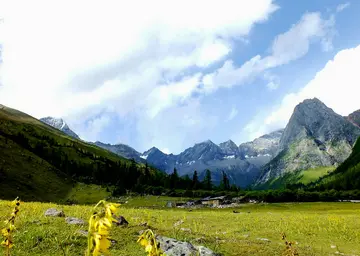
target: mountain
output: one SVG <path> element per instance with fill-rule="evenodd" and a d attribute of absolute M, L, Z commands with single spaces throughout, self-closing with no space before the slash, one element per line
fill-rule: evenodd
<path fill-rule="evenodd" d="M 56 129 L 22 112 L 0 105 L 0 146 L 1 150 L 0 159 L 0 199 L 12 199 L 18 196 L 23 200 L 58 202 L 67 198 L 73 187 L 79 181 L 94 184 L 116 185 L 123 190 L 134 188 L 142 174 L 161 184 L 164 175 L 156 170 L 147 168 L 142 164 L 138 164 L 94 145 L 75 139 Z"/>
<path fill-rule="evenodd" d="M 230 158 L 240 157 L 240 152 L 238 146 L 231 140 L 229 140 L 225 142 L 219 144 L 219 146 L 222 152 Z"/>
<path fill-rule="evenodd" d="M 155 147 L 152 147 L 152 148 L 144 152 L 140 157 L 145 161 L 151 165 L 163 171 L 168 173 L 172 172 L 174 167 L 175 167 L 176 156 L 172 154 L 166 154 L 162 152 L 162 151 Z"/>
<path fill-rule="evenodd" d="M 94 144 L 97 146 L 110 151 L 118 155 L 128 159 L 133 159 L 138 162 L 144 162 L 142 158 L 140 156 L 141 154 L 131 147 L 127 145 L 123 144 L 114 144 L 116 145 L 101 143 L 103 142 L 96 141 Z"/>
<path fill-rule="evenodd" d="M 352 113 L 348 116 L 346 118 L 355 125 L 359 127 L 360 127 L 360 110 L 358 110 Z"/>
<path fill-rule="evenodd" d="M 265 183 L 265 187 L 270 186 L 277 179 L 284 175 L 323 166 L 335 166 L 343 162 L 350 154 L 353 146 L 355 142 L 360 135 L 360 128 L 355 126 L 345 118 L 337 114 L 318 99 L 316 98 L 306 100 L 296 106 L 292 115 L 280 139 L 277 156 L 263 167 L 261 174 L 256 183 L 258 186 Z"/>
<path fill-rule="evenodd" d="M 235 143 L 231 140 L 221 143 L 218 145 L 209 140 L 200 143 L 196 143 L 193 147 L 188 148 L 179 154 L 178 155 L 166 154 L 154 147 L 142 154 L 141 157 L 153 166 L 168 173 L 172 172 L 175 167 L 180 175 L 188 175 L 191 177 L 194 171 L 197 170 L 201 180 L 203 178 L 205 170 L 208 169 L 212 172 L 212 178 L 215 184 L 219 184 L 222 178 L 222 171 L 225 171 L 232 184 L 236 184 L 240 186 L 245 187 L 252 183 L 259 173 L 258 158 L 248 159 L 241 157 L 239 149 Z M 260 160 L 261 163 L 266 160 Z"/>
<path fill-rule="evenodd" d="M 76 139 L 80 139 L 78 135 L 69 128 L 69 127 L 64 120 L 60 118 L 48 117 L 44 117 L 39 120 L 55 128 Z"/>
<path fill-rule="evenodd" d="M 278 150 L 280 139 L 285 129 L 281 129 L 268 134 L 262 136 L 250 142 L 242 143 L 239 147 L 240 154 L 246 158 L 252 158 L 260 156 L 265 156 L 269 157 L 269 160 L 275 156 Z"/>

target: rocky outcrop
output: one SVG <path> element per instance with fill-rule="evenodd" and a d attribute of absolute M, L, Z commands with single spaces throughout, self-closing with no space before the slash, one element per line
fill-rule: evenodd
<path fill-rule="evenodd" d="M 295 107 L 294 111 L 281 137 L 279 144 L 278 155 L 262 168 L 262 174 L 259 178 L 256 183 L 261 184 L 289 172 L 293 172 L 321 166 L 333 166 L 343 162 L 350 154 L 353 146 L 360 134 L 360 128 L 356 127 L 345 118 L 337 114 L 318 99 L 316 98 L 304 101 Z"/>
<path fill-rule="evenodd" d="M 59 130 L 72 137 L 76 139 L 80 139 L 78 135 L 70 129 L 66 122 L 63 119 L 59 118 L 49 117 L 44 117 L 46 118 L 41 118 L 40 121 L 44 123 L 53 127 L 54 128 Z"/>

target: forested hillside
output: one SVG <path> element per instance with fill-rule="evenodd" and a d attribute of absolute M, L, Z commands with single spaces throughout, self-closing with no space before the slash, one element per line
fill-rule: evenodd
<path fill-rule="evenodd" d="M 20 195 L 23 200 L 42 200 L 49 201 L 64 198 L 76 181 L 82 181 L 87 183 L 115 185 L 119 193 L 129 189 L 134 189 L 138 186 L 143 186 L 149 184 L 154 187 L 163 185 L 166 175 L 145 165 L 136 163 L 118 156 L 108 151 L 72 138 L 30 116 L 16 110 L 0 106 L 0 145 L 1 149 L 0 162 L 0 198 L 13 198 Z"/>

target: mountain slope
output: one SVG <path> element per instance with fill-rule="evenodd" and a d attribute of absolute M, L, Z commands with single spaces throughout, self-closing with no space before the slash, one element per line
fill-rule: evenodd
<path fill-rule="evenodd" d="M 342 163 L 350 154 L 353 146 L 356 140 L 360 135 L 360 129 L 352 124 L 345 118 L 337 114 L 318 99 L 315 98 L 304 101 L 295 107 L 294 112 L 289 121 L 281 137 L 279 145 L 279 154 L 272 160 L 262 168 L 262 172 L 256 183 L 258 185 L 266 183 L 269 185 L 276 179 L 288 173 L 294 173 L 313 168 L 324 166 L 333 166 Z"/>
<path fill-rule="evenodd" d="M 360 127 L 360 110 L 358 110 L 352 113 L 348 116 L 347 115 L 347 119 L 355 125 L 359 127 Z"/>
<path fill-rule="evenodd" d="M 57 201 L 65 198 L 72 188 L 74 182 L 79 180 L 99 184 L 112 184 L 116 182 L 125 189 L 136 184 L 138 178 L 145 170 L 145 166 L 134 163 L 106 150 L 100 148 L 72 138 L 60 131 L 24 113 L 1 105 L 0 110 L 0 144 L 1 148 L 0 161 L 0 199 L 12 199 L 16 196 L 21 196 L 21 200 Z M 151 170 L 150 175 L 162 175 L 158 172 Z"/>
<path fill-rule="evenodd" d="M 60 118 L 46 117 L 44 118 L 42 118 L 39 120 L 57 129 L 62 131 L 66 134 L 76 139 L 80 139 L 78 135 L 69 128 L 69 127 L 64 120 Z"/>
<path fill-rule="evenodd" d="M 131 147 L 127 145 L 123 144 L 114 144 L 116 145 L 101 143 L 103 142 L 96 141 L 94 144 L 97 146 L 110 151 L 118 155 L 128 159 L 133 159 L 138 162 L 144 162 L 142 158 L 140 156 L 141 154 Z"/>
<path fill-rule="evenodd" d="M 315 189 L 324 190 L 336 189 L 337 190 L 352 190 L 360 188 L 360 140 L 359 138 L 353 149 L 351 154 L 335 171 L 328 175 L 324 177 L 318 182 L 314 186 Z"/>

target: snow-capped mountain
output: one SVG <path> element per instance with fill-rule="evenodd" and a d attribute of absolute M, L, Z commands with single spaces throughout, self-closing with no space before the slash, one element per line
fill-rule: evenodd
<path fill-rule="evenodd" d="M 74 132 L 73 132 L 62 118 L 47 117 L 43 118 L 42 118 L 39 120 L 59 130 L 64 132 L 66 134 L 76 139 L 80 139 L 78 135 Z"/>

